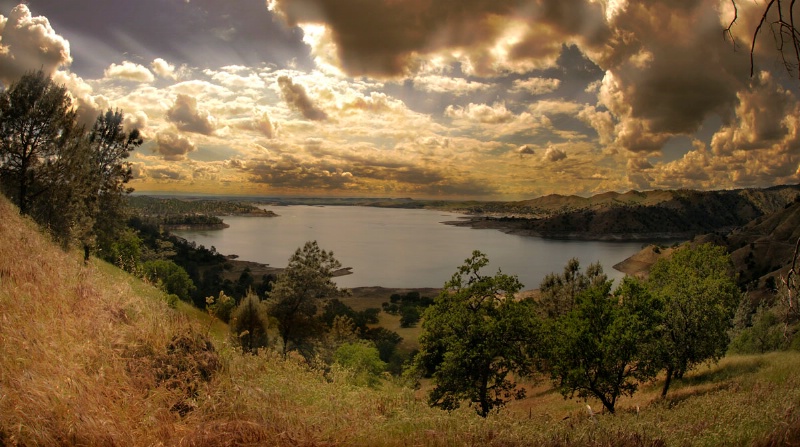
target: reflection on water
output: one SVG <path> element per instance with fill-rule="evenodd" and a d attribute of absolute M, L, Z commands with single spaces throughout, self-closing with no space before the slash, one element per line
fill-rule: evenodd
<path fill-rule="evenodd" d="M 230 228 L 213 231 L 174 231 L 175 234 L 208 247 L 214 246 L 221 254 L 237 254 L 242 259 L 283 267 L 294 251 L 308 240 L 317 240 L 321 248 L 332 251 L 344 267 L 353 267 L 353 274 L 335 279 L 343 287 L 373 286 L 396 287 L 441 287 L 475 249 L 484 252 L 490 261 L 488 274 L 494 274 L 500 267 L 504 273 L 517 275 L 526 288 L 536 288 L 547 273 L 560 271 L 570 258 L 577 257 L 583 266 L 600 261 L 609 277 L 620 279 L 623 275 L 611 267 L 641 249 L 643 242 L 599 242 L 550 240 L 504 234 L 496 230 L 480 230 L 444 225 L 439 222 L 459 219 L 460 215 L 441 211 L 352 207 L 289 206 L 285 207 L 266 207 L 280 215 L 274 218 L 244 217 L 224 217 Z"/>

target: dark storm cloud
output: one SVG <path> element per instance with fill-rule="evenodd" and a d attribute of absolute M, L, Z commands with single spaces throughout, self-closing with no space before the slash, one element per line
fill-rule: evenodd
<path fill-rule="evenodd" d="M 324 23 L 330 27 L 343 69 L 353 75 L 397 76 L 413 71 L 413 55 L 431 53 L 443 49 L 462 49 L 468 52 L 475 50 L 474 61 L 478 71 L 491 64 L 487 49 L 505 29 L 508 17 L 535 21 L 548 28 L 550 35 L 562 38 L 566 35 L 596 46 L 604 41 L 608 32 L 602 19 L 602 8 L 598 3 L 581 0 L 550 0 L 542 2 L 519 0 L 461 0 L 455 8 L 453 3 L 431 0 L 395 1 L 330 0 L 269 0 L 269 4 L 291 25 L 306 23 Z M 512 56 L 521 58 L 533 56 L 555 58 L 560 51 L 561 41 L 542 42 L 541 30 L 532 31 L 512 49 Z"/>
<path fill-rule="evenodd" d="M 307 119 L 314 121 L 320 121 L 329 118 L 323 110 L 316 106 L 308 95 L 305 89 L 302 85 L 296 84 L 287 76 L 279 76 L 278 82 L 284 101 L 292 108 L 298 111 Z"/>

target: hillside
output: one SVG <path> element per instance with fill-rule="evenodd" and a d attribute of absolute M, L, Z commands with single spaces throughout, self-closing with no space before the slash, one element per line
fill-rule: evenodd
<path fill-rule="evenodd" d="M 718 366 L 700 369 L 675 382 L 668 400 L 658 400 L 659 383 L 645 384 L 641 392 L 620 402 L 618 415 L 587 416 L 584 401 L 564 400 L 544 382 L 529 383 L 529 397 L 484 420 L 466 408 L 449 413 L 427 407 L 419 394 L 389 379 L 376 389 L 355 386 L 348 371 L 334 369 L 327 373 L 308 367 L 295 358 L 284 359 L 270 351 L 245 356 L 231 346 L 225 327 L 185 304 L 170 310 L 160 292 L 112 266 L 95 260 L 85 267 L 80 253 L 63 252 L 41 235 L 30 221 L 20 218 L 16 209 L 0 196 L 0 382 L 0 446 L 66 445 L 105 446 L 297 446 L 372 445 L 591 446 L 779 445 L 800 440 L 800 353 L 725 358 Z"/>
<path fill-rule="evenodd" d="M 800 238 L 800 200 L 796 199 L 778 210 L 759 217 L 726 234 L 703 234 L 693 238 L 692 243 L 700 243 L 709 242 L 726 247 L 730 254 L 740 284 L 753 293 L 752 298 L 768 298 L 773 293 L 780 276 L 786 274 L 791 265 L 797 243 Z M 671 249 L 659 249 L 651 245 L 613 267 L 631 275 L 645 275 L 649 269 L 660 257 L 669 255 Z"/>
<path fill-rule="evenodd" d="M 508 203 L 505 208 L 495 206 L 491 215 L 480 215 L 464 221 L 448 222 L 454 225 L 478 228 L 493 228 L 514 234 L 554 238 L 568 238 L 594 240 L 630 240 L 689 239 L 697 235 L 715 232 L 727 232 L 734 228 L 742 226 L 757 218 L 781 209 L 800 195 L 800 187 L 794 185 L 762 189 L 751 189 L 724 191 L 697 191 L 689 190 L 607 193 L 587 198 L 553 195 L 523 202 Z"/>

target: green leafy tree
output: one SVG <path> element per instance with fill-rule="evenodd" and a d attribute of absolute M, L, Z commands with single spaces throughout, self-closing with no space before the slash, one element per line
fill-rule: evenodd
<path fill-rule="evenodd" d="M 131 152 L 144 143 L 138 130 L 125 131 L 123 127 L 124 114 L 120 111 L 113 111 L 109 109 L 98 117 L 88 135 L 88 145 L 91 169 L 94 183 L 93 193 L 88 196 L 97 210 L 91 231 L 96 239 L 83 243 L 86 256 L 95 244 L 105 253 L 109 251 L 118 237 L 125 229 L 124 223 L 126 218 L 124 197 L 134 190 L 126 186 L 132 177 L 131 165 L 127 160 Z M 113 258 L 108 260 L 115 262 Z"/>
<path fill-rule="evenodd" d="M 317 316 L 318 309 L 324 300 L 340 296 L 344 293 L 332 280 L 333 273 L 342 266 L 334 257 L 332 252 L 322 250 L 315 240 L 304 244 L 303 248 L 298 248 L 289 260 L 288 266 L 279 275 L 273 286 L 269 299 L 269 313 L 277 322 L 278 333 L 283 345 L 282 350 L 284 355 L 291 349 L 295 349 L 309 357 L 313 346 L 308 342 L 321 336 L 323 329 L 321 321 Z"/>
<path fill-rule="evenodd" d="M 701 363 L 719 360 L 725 353 L 729 343 L 729 330 L 741 296 L 732 274 L 733 268 L 729 257 L 724 248 L 710 244 L 705 244 L 694 247 L 685 247 L 675 251 L 670 258 L 661 258 L 651 269 L 647 285 L 653 294 L 662 301 L 664 311 L 663 328 L 659 342 L 654 347 L 653 356 L 659 360 L 667 373 L 661 395 L 665 397 L 673 378 L 681 378 L 685 373 Z"/>
<path fill-rule="evenodd" d="M 178 296 L 181 300 L 188 301 L 190 298 L 190 294 L 195 288 L 193 282 L 186 271 L 174 262 L 169 260 L 152 260 L 144 263 L 143 268 L 145 275 L 151 283 L 158 284 L 165 292 Z"/>
<path fill-rule="evenodd" d="M 30 214 L 33 202 L 44 193 L 66 183 L 62 181 L 68 173 L 63 150 L 72 142 L 79 129 L 76 124 L 76 115 L 65 87 L 57 85 L 41 71 L 27 74 L 0 94 L 0 180 L 6 193 L 19 208 L 22 214 Z"/>
<path fill-rule="evenodd" d="M 627 277 L 613 295 L 609 294 L 612 282 L 607 280 L 590 286 L 577 295 L 574 308 L 553 323 L 547 361 L 554 384 L 565 397 L 577 395 L 582 398 L 593 397 L 598 398 L 609 412 L 614 413 L 618 397 L 633 394 L 641 381 L 652 379 L 658 373 L 658 364 L 645 355 L 656 340 L 656 332 L 661 317 L 660 304 L 638 280 Z"/>
<path fill-rule="evenodd" d="M 581 273 L 579 259 L 573 258 L 568 261 L 561 275 L 552 273 L 545 276 L 539 287 L 540 295 L 539 308 L 544 317 L 557 318 L 567 313 L 573 308 L 578 295 L 591 286 L 601 284 L 608 280 L 599 263 L 591 264 L 585 271 Z"/>
<path fill-rule="evenodd" d="M 268 346 L 268 335 L 269 321 L 266 310 L 266 306 L 257 295 L 249 292 L 241 301 L 231 315 L 230 320 L 230 328 L 235 340 L 242 348 L 244 352 L 251 353 L 256 353 L 258 349 Z"/>
<path fill-rule="evenodd" d="M 524 346 L 529 342 L 533 316 L 528 303 L 515 300 L 515 294 L 523 288 L 517 278 L 499 272 L 494 276 L 485 276 L 479 271 L 488 264 L 487 256 L 476 250 L 445 285 L 444 290 L 425 312 L 419 352 L 414 359 L 414 372 L 432 376 L 434 387 L 429 396 L 429 404 L 448 410 L 458 408 L 462 401 L 468 401 L 482 417 L 486 417 L 492 409 L 502 406 L 513 398 L 521 398 L 526 393 L 511 378 L 512 374 L 523 374 L 528 370 Z"/>

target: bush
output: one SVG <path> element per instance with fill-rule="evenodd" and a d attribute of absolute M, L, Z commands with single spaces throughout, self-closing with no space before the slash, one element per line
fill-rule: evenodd
<path fill-rule="evenodd" d="M 386 363 L 380 359 L 378 351 L 375 346 L 367 342 L 360 341 L 352 343 L 346 343 L 340 346 L 334 353 L 334 359 L 335 363 L 351 371 L 354 375 L 355 383 L 359 385 L 374 386 L 379 383 L 381 373 L 386 370 Z"/>
<path fill-rule="evenodd" d="M 252 294 L 248 294 L 240 303 L 231 316 L 230 328 L 235 341 L 241 346 L 244 352 L 255 353 L 261 348 L 268 346 L 268 336 L 267 332 L 269 324 L 266 307 L 256 295 Z"/>

